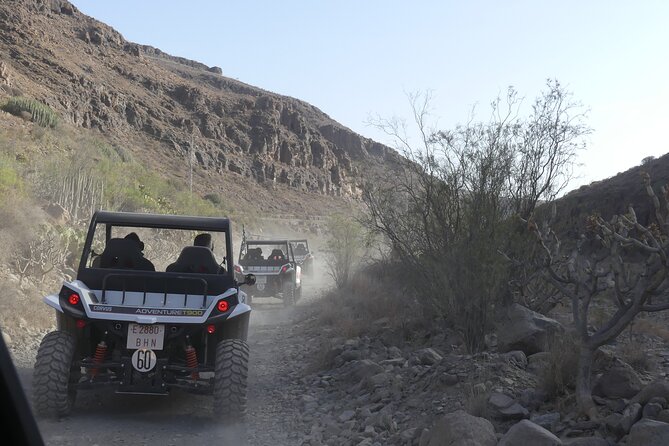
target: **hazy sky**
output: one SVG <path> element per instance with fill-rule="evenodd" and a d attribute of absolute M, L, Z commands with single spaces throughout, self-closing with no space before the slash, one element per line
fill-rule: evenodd
<path fill-rule="evenodd" d="M 116 28 L 129 40 L 158 47 L 166 52 L 222 67 L 224 74 L 255 86 L 308 101 L 354 131 L 387 144 L 391 141 L 366 123 L 370 114 L 409 116 L 406 92 L 431 89 L 434 94 L 433 111 L 443 129 L 464 121 L 475 103 L 482 112 L 489 102 L 511 84 L 529 100 L 539 92 L 547 78 L 556 78 L 573 92 L 575 97 L 590 109 L 588 123 L 594 130 L 587 151 L 581 154 L 579 176 L 571 187 L 612 176 L 637 164 L 646 156 L 659 156 L 669 151 L 669 144 L 663 135 L 669 119 L 669 1 L 594 1 L 574 0 L 555 2 L 532 0 L 485 1 L 299 0 L 234 1 L 202 0 L 179 1 L 153 0 L 73 0 L 82 11 Z"/>

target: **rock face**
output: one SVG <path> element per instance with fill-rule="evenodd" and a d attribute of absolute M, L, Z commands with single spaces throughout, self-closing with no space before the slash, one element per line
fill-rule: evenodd
<path fill-rule="evenodd" d="M 547 430 L 538 425 L 527 420 L 523 420 L 511 427 L 498 444 L 498 446 L 521 446 L 525 445 L 540 446 L 561 446 L 562 442 L 557 437 Z"/>
<path fill-rule="evenodd" d="M 563 328 L 557 321 L 542 315 L 518 304 L 513 304 L 508 310 L 505 316 L 500 322 L 497 327 L 498 339 L 498 347 L 500 351 L 505 351 L 522 350 L 526 355 L 530 355 L 540 352 L 545 351 L 550 336 L 562 332 Z"/>
<path fill-rule="evenodd" d="M 646 419 L 645 418 L 633 425 L 627 440 L 627 445 L 632 446 L 664 446 L 669 445 L 669 423 Z"/>
<path fill-rule="evenodd" d="M 193 156 L 201 169 L 212 175 L 236 176 L 263 184 L 281 184 L 294 189 L 335 196 L 357 196 L 362 166 L 367 177 L 377 171 L 383 172 L 400 158 L 393 150 L 358 135 L 334 121 L 318 109 L 302 101 L 268 92 L 222 76 L 222 70 L 180 57 L 170 56 L 155 48 L 126 41 L 121 34 L 110 27 L 84 15 L 66 0 L 3 0 L 0 4 L 0 83 L 46 103 L 74 125 L 98 130 L 117 139 L 124 145 L 162 147 L 151 154 L 183 161 L 186 156 Z"/>
<path fill-rule="evenodd" d="M 486 419 L 470 415 L 463 411 L 458 411 L 446 415 L 438 421 L 421 443 L 421 446 L 495 446 L 497 442 L 493 425 Z"/>

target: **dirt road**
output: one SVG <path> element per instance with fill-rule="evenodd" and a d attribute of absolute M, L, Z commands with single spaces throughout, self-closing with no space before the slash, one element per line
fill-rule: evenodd
<path fill-rule="evenodd" d="M 295 445 L 301 428 L 298 415 L 299 397 L 304 392 L 298 379 L 303 365 L 304 348 L 294 325 L 296 314 L 294 309 L 284 309 L 280 301 L 268 300 L 255 306 L 249 334 L 251 354 L 249 373 L 249 409 L 245 426 L 227 426 L 211 417 L 211 398 L 178 392 L 165 397 L 129 395 L 117 395 L 111 390 L 80 391 L 72 415 L 60 421 L 39 419 L 38 424 L 47 445 L 181 445 L 212 444 L 224 446 L 243 445 Z M 20 368 L 19 372 L 27 395 L 31 395 L 32 369 Z"/>

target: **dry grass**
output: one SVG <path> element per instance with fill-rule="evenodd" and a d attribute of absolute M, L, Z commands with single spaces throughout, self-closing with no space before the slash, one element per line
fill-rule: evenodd
<path fill-rule="evenodd" d="M 473 416 L 485 418 L 490 418 L 490 409 L 488 406 L 488 400 L 490 396 L 490 392 L 488 391 L 483 392 L 474 390 L 476 388 L 471 388 L 467 390 L 464 403 L 465 411 Z"/>
<path fill-rule="evenodd" d="M 630 339 L 622 344 L 618 352 L 623 360 L 637 371 L 640 372 L 648 372 L 653 368 L 653 364 L 648 355 L 646 350 L 646 346 L 640 341 L 636 339 Z"/>
<path fill-rule="evenodd" d="M 561 336 L 557 336 L 550 341 L 548 350 L 549 354 L 546 366 L 542 371 L 540 375 L 542 388 L 547 393 L 550 398 L 555 398 L 569 394 L 574 387 L 576 378 L 576 373 L 578 361 L 578 349 L 576 341 L 572 336 L 566 334 Z"/>
<path fill-rule="evenodd" d="M 638 319 L 634 321 L 632 328 L 634 332 L 658 337 L 667 342 L 669 342 L 669 329 L 666 324 L 661 322 L 648 319 Z"/>

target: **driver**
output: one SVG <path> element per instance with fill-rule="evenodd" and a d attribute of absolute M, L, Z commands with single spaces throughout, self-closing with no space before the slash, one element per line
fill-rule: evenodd
<path fill-rule="evenodd" d="M 193 246 L 205 247 L 212 251 L 212 257 L 213 255 L 214 247 L 214 243 L 211 234 L 207 233 L 201 233 L 195 237 L 193 242 Z M 225 274 L 226 270 L 224 266 L 226 258 L 219 264 L 220 269 L 218 274 Z"/>
<path fill-rule="evenodd" d="M 198 246 L 205 247 L 209 249 L 213 252 L 214 250 L 214 245 L 213 240 L 211 234 L 207 233 L 202 233 L 197 235 L 194 239 L 193 246 Z"/>

